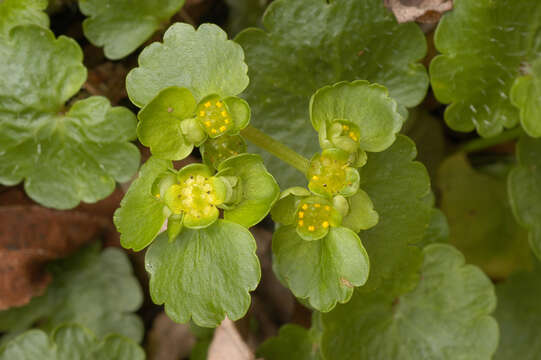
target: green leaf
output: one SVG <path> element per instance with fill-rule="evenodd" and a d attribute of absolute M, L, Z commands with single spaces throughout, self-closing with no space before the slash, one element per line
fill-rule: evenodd
<path fill-rule="evenodd" d="M 280 198 L 276 202 L 271 210 L 271 215 L 273 220 L 277 223 L 285 225 L 289 225 L 295 223 L 295 216 L 297 209 L 297 202 L 300 198 L 310 196 L 311 194 L 308 190 L 302 187 L 293 187 L 285 190 L 280 194 Z"/>
<path fill-rule="evenodd" d="M 312 97 L 310 103 L 310 118 L 313 126 L 319 133 L 321 147 L 336 147 L 329 144 L 333 140 L 329 138 L 329 129 L 336 120 L 348 121 L 356 125 L 359 131 L 359 136 L 354 139 L 361 150 L 376 152 L 385 150 L 395 141 L 396 135 L 400 130 L 404 120 L 397 111 L 397 103 L 389 96 L 386 88 L 377 84 L 371 84 L 367 81 L 360 80 L 352 82 L 341 82 L 331 86 L 326 86 L 318 90 Z"/>
<path fill-rule="evenodd" d="M 356 233 L 358 233 L 362 230 L 366 230 L 373 227 L 378 223 L 379 217 L 378 213 L 374 209 L 373 203 L 367 193 L 360 189 L 359 189 L 355 195 L 348 199 L 349 211 L 347 215 L 343 218 L 342 225 L 352 230 Z"/>
<path fill-rule="evenodd" d="M 452 104 L 445 110 L 445 121 L 454 130 L 467 132 L 475 129 L 482 137 L 490 137 L 500 133 L 504 128 L 511 128 L 517 124 L 519 117 L 517 109 L 511 104 L 509 92 L 514 81 L 520 74 L 521 65 L 530 63 L 541 55 L 539 40 L 541 2 L 527 0 L 505 1 L 481 0 L 477 1 L 455 0 L 453 11 L 446 13 L 439 24 L 434 39 L 436 48 L 442 54 L 433 59 L 430 65 L 431 84 L 435 95 L 440 102 Z"/>
<path fill-rule="evenodd" d="M 228 33 L 235 35 L 242 30 L 249 27 L 259 26 L 261 22 L 261 18 L 270 0 L 225 0 L 225 3 L 229 6 L 228 21 Z"/>
<path fill-rule="evenodd" d="M 356 292 L 349 303 L 338 307 L 330 313 L 323 315 L 322 352 L 326 358 L 343 360 L 356 359 L 385 359 L 416 360 L 420 359 L 443 360 L 468 359 L 489 360 L 496 350 L 498 339 L 498 327 L 496 321 L 490 315 L 497 303 L 492 283 L 477 267 L 465 264 L 464 257 L 455 249 L 449 245 L 435 244 L 427 246 L 423 251 L 424 259 L 419 285 L 411 292 L 401 295 L 391 290 L 397 286 L 386 286 L 372 292 Z"/>
<path fill-rule="evenodd" d="M 482 173 L 472 168 L 464 154 L 457 154 L 447 159 L 441 166 L 437 183 L 441 194 L 441 208 L 449 220 L 450 232 L 449 242 L 463 252 L 468 262 L 481 267 L 486 273 L 495 278 L 506 278 L 511 272 L 521 269 L 528 268 L 531 263 L 531 258 L 527 240 L 527 233 L 518 225 L 513 216 L 507 195 L 505 176 L 501 178 L 486 173 Z M 526 196 L 531 197 L 531 193 Z"/>
<path fill-rule="evenodd" d="M 140 121 L 137 128 L 137 134 L 142 144 L 149 147 L 153 155 L 159 158 L 171 160 L 181 160 L 188 156 L 193 150 L 193 144 L 188 141 L 182 131 L 180 122 L 193 116 L 195 111 L 196 103 L 195 99 L 188 89 L 176 87 L 170 87 L 163 90 L 149 103 L 139 112 L 138 117 Z"/>
<path fill-rule="evenodd" d="M 307 299 L 310 305 L 320 311 L 326 312 L 334 308 L 337 302 L 343 303 L 348 301 L 352 296 L 354 287 L 363 285 L 367 280 L 370 268 L 368 256 L 358 236 L 352 230 L 342 227 L 331 227 L 329 233 L 320 240 L 306 241 L 299 236 L 293 226 L 284 226 L 277 229 L 273 236 L 272 245 L 276 270 L 292 291 L 294 295 L 302 299 Z"/>
<path fill-rule="evenodd" d="M 238 223 L 248 228 L 260 222 L 269 212 L 272 206 L 278 198 L 280 193 L 280 189 L 277 184 L 272 175 L 268 173 L 259 155 L 251 154 L 241 154 L 229 158 L 221 163 L 218 170 L 217 176 L 236 176 L 240 180 L 238 186 L 242 196 L 240 201 L 229 209 L 224 211 L 224 219 Z"/>
<path fill-rule="evenodd" d="M 156 198 L 152 193 L 152 186 L 155 180 L 166 171 L 172 167 L 172 162 L 151 157 L 141 168 L 139 176 L 131 185 L 120 204 L 120 208 L 115 211 L 114 218 L 114 222 L 120 234 L 120 240 L 123 247 L 139 251 L 149 245 L 158 234 L 164 223 L 167 217 L 164 210 L 165 204 Z"/>
<path fill-rule="evenodd" d="M 237 320 L 245 314 L 250 304 L 249 292 L 255 289 L 261 277 L 258 258 L 255 254 L 256 243 L 249 231 L 238 224 L 223 220 L 219 220 L 209 227 L 196 230 L 184 229 L 173 243 L 169 242 L 166 234 L 160 235 L 147 251 L 145 259 L 145 266 L 150 275 L 150 294 L 156 304 L 165 304 L 165 310 L 169 317 L 177 322 L 184 323 L 191 319 L 200 326 L 215 327 L 227 316 L 230 320 Z"/>
<path fill-rule="evenodd" d="M 42 296 L 34 297 L 28 305 L 0 312 L 0 332 L 18 333 L 38 324 L 39 328 L 51 333 L 55 327 L 65 322 L 82 324 L 93 332 L 100 338 L 112 333 L 126 336 L 137 342 L 142 340 L 144 330 L 142 321 L 134 312 L 141 306 L 143 299 L 141 287 L 132 272 L 132 267 L 125 253 L 118 249 L 108 248 L 100 252 L 98 244 L 83 249 L 69 258 L 52 263 L 49 267 L 54 279 Z"/>
<path fill-rule="evenodd" d="M 426 230 L 423 241 L 418 245 L 422 247 L 434 243 L 445 243 L 449 242 L 450 233 L 449 226 L 447 219 L 445 215 L 440 209 L 435 208 L 432 209 L 430 222 L 428 227 Z"/>
<path fill-rule="evenodd" d="M 520 109 L 520 118 L 522 126 L 528 135 L 535 137 L 541 137 L 541 109 L 541 53 L 540 57 L 535 61 L 529 70 L 531 73 L 516 79 L 511 89 L 511 102 Z"/>
<path fill-rule="evenodd" d="M 145 353 L 137 344 L 124 337 L 116 335 L 109 336 L 99 342 L 90 331 L 79 325 L 72 324 L 70 325 L 63 325 L 56 329 L 50 338 L 44 331 L 34 329 L 24 333 L 8 343 L 0 349 L 0 360 L 34 360 L 36 359 L 45 360 L 91 359 L 110 360 L 145 360 Z"/>
<path fill-rule="evenodd" d="M 184 0 L 157 0 L 150 2 L 143 0 L 80 0 L 79 5 L 81 12 L 88 17 L 83 23 L 83 30 L 85 35 L 94 46 L 104 47 L 105 57 L 114 60 L 121 59 L 134 51 L 149 38 L 157 30 L 164 26 L 169 20 L 184 4 Z"/>
<path fill-rule="evenodd" d="M 299 0 L 295 1 L 279 0 L 270 4 L 262 21 L 266 30 L 250 29 L 241 32 L 236 39 L 243 46 L 250 71 L 250 85 L 244 95 L 252 109 L 252 122 L 254 126 L 289 146 L 309 159 L 319 149 L 316 134 L 309 130 L 309 98 L 321 87 L 341 81 L 362 79 L 388 87 L 391 96 L 402 106 L 413 107 L 425 97 L 428 84 L 426 70 L 418 61 L 424 57 L 426 50 L 425 36 L 415 23 L 398 24 L 392 14 L 385 8 L 380 0 Z M 305 178 L 267 154 L 262 154 L 271 173 L 278 174 L 277 179 L 282 187 L 304 184 Z"/>
<path fill-rule="evenodd" d="M 74 208 L 80 201 L 95 202 L 108 196 L 115 189 L 115 181 L 128 181 L 139 166 L 140 156 L 137 147 L 127 141 L 135 139 L 136 119 L 130 111 L 121 107 L 111 107 L 107 99 L 100 97 L 92 97 L 77 102 L 64 114 L 64 102 L 78 92 L 86 77 L 86 70 L 82 63 L 82 51 L 74 40 L 61 36 L 57 40 L 49 30 L 36 26 L 15 27 L 8 40 L 0 42 L 0 184 L 14 185 L 25 179 L 25 189 L 28 195 L 36 201 L 46 206 L 61 209 Z"/>
<path fill-rule="evenodd" d="M 269 360 L 283 360 L 287 359 L 304 360 L 318 360 L 322 359 L 319 354 L 319 350 L 313 335 L 310 331 L 300 326 L 292 324 L 287 324 L 280 328 L 278 335 L 267 340 L 257 349 L 257 356 Z"/>
<path fill-rule="evenodd" d="M 422 254 L 418 247 L 412 245 L 420 243 L 423 239 L 426 228 L 429 224 L 432 205 L 425 200 L 430 193 L 430 182 L 426 170 L 422 164 L 413 160 L 416 155 L 415 144 L 405 136 L 399 135 L 393 145 L 384 152 L 369 154 L 367 164 L 359 170 L 361 179 L 360 186 L 369 196 L 379 217 L 377 225 L 369 230 L 361 231 L 360 235 L 370 258 L 371 266 L 371 273 L 367 286 L 373 288 L 379 286 L 381 282 L 390 281 L 401 289 L 411 289 L 417 282 L 418 270 L 422 262 Z"/>
<path fill-rule="evenodd" d="M 155 42 L 144 49 L 139 56 L 139 66 L 131 71 L 127 76 L 126 85 L 129 97 L 134 104 L 141 107 L 147 104 L 162 90 L 171 86 L 177 86 L 189 89 L 198 101 L 208 95 L 216 94 L 222 97 L 233 96 L 242 92 L 248 84 L 247 66 L 244 62 L 244 54 L 241 47 L 232 41 L 227 39 L 227 35 L 218 26 L 211 24 L 203 24 L 196 30 L 190 25 L 182 23 L 175 23 L 165 33 L 163 43 Z"/>
<path fill-rule="evenodd" d="M 512 276 L 504 282 L 497 285 L 496 290 L 498 301 L 498 305 L 494 315 L 498 322 L 501 333 L 499 347 L 494 359 L 499 360 L 506 360 L 515 358 L 523 360 L 533 360 L 537 359 L 541 350 L 540 334 L 539 324 L 541 320 L 541 304 L 539 301 L 541 294 L 541 285 L 539 281 L 541 274 L 541 270 L 538 263 L 536 270 L 532 272 L 524 272 Z"/>
<path fill-rule="evenodd" d="M 518 141 L 517 152 L 517 159 L 518 163 L 509 174 L 508 181 L 509 200 L 514 214 L 519 223 L 529 230 L 529 241 L 532 249 L 537 257 L 541 259 L 541 185 L 539 181 L 541 178 L 541 141 L 524 136 Z"/>
<path fill-rule="evenodd" d="M 3 0 L 0 4 L 0 37 L 7 37 L 12 28 L 19 25 L 38 25 L 44 27 L 49 27 L 49 19 L 47 15 L 44 11 L 47 8 L 48 2 L 47 0 Z"/>

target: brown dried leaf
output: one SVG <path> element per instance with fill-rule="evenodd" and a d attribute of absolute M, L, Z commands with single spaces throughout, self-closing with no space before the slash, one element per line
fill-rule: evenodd
<path fill-rule="evenodd" d="M 178 324 L 169 319 L 163 311 L 155 319 L 151 330 L 148 335 L 148 344 L 147 348 L 148 354 L 148 360 L 176 360 L 188 357 L 196 341 L 195 336 L 191 333 L 189 324 Z"/>
<path fill-rule="evenodd" d="M 110 197 L 95 204 L 85 204 L 69 211 L 61 211 L 49 209 L 35 204 L 17 187 L 0 193 L 0 311 L 13 306 L 22 306 L 29 302 L 32 297 L 43 293 L 51 279 L 49 274 L 44 269 L 45 264 L 52 260 L 68 256 L 82 246 L 100 237 L 104 237 L 109 244 L 118 244 L 118 235 L 112 223 L 112 214 L 120 201 L 121 195 L 120 191 L 116 191 Z"/>
<path fill-rule="evenodd" d="M 393 11 L 398 22 L 401 23 L 413 21 L 417 21 L 423 23 L 434 23 L 438 22 L 444 12 L 451 10 L 453 6 L 453 0 L 384 0 L 385 6 Z"/>
<path fill-rule="evenodd" d="M 238 360 L 254 360 L 255 357 L 241 337 L 234 324 L 232 321 L 226 318 L 216 330 L 208 351 L 208 360 L 229 360 L 233 359 Z"/>

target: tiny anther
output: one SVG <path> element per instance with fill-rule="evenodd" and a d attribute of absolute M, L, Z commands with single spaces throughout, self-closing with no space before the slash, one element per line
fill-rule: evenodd
<path fill-rule="evenodd" d="M 209 127 L 211 126 L 211 122 L 210 121 L 206 121 L 205 124 L 208 128 Z"/>
<path fill-rule="evenodd" d="M 312 175 L 312 180 L 317 180 L 320 178 L 318 176 L 314 175 L 313 177 Z"/>
<path fill-rule="evenodd" d="M 156 194 L 156 196 L 155 194 L 156 198 L 160 199 L 159 198 L 161 197 L 160 194 Z"/>
<path fill-rule="evenodd" d="M 317 203 L 313 206 L 316 208 L 320 208 L 321 205 L 318 203 Z"/>
<path fill-rule="evenodd" d="M 217 107 L 220 108 L 221 108 L 223 104 L 219 101 L 217 101 L 216 104 Z"/>
<path fill-rule="evenodd" d="M 303 213 L 302 211 L 298 213 L 298 216 L 301 220 L 304 216 L 304 211 Z"/>
<path fill-rule="evenodd" d="M 298 225 L 302 227 L 304 223 L 304 221 L 303 220 L 299 220 L 298 223 Z"/>
<path fill-rule="evenodd" d="M 205 116 L 205 111 L 201 110 L 203 111 L 200 111 L 199 115 L 202 117 L 203 116 Z"/>
<path fill-rule="evenodd" d="M 209 101 L 205 103 L 204 106 L 208 108 L 209 106 L 210 108 L 211 104 Z"/>
<path fill-rule="evenodd" d="M 212 129 L 211 131 L 214 135 L 215 133 L 216 135 L 217 131 L 216 129 Z"/>
<path fill-rule="evenodd" d="M 309 232 L 310 231 L 314 231 L 315 229 L 315 227 L 311 225 L 309 226 L 308 227 Z"/>
<path fill-rule="evenodd" d="M 349 130 L 349 126 L 345 125 L 343 125 L 343 130 L 347 130 L 345 131 Z"/>
<path fill-rule="evenodd" d="M 173 109 L 172 107 L 168 107 L 167 112 L 170 113 L 174 110 Z"/>
<path fill-rule="evenodd" d="M 225 124 L 229 124 L 230 122 L 230 120 L 226 118 L 225 121 L 224 119 Z"/>
<path fill-rule="evenodd" d="M 323 228 L 328 228 L 329 226 L 329 222 L 328 221 L 324 221 L 322 224 Z"/>
<path fill-rule="evenodd" d="M 225 110 L 221 112 L 221 114 L 223 117 L 227 117 L 227 113 Z"/>
<path fill-rule="evenodd" d="M 303 204 L 302 207 L 303 210 L 307 210 L 308 209 L 308 205 L 307 204 Z"/>
<path fill-rule="evenodd" d="M 226 126 L 221 126 L 220 129 L 221 133 L 222 132 L 226 130 Z"/>
<path fill-rule="evenodd" d="M 330 209 L 330 206 L 326 205 L 325 208 L 326 211 L 330 211 L 331 207 Z"/>

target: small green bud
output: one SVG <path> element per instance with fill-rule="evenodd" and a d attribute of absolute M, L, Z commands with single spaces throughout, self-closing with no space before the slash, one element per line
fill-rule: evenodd
<path fill-rule="evenodd" d="M 347 216 L 349 214 L 350 208 L 348 201 L 345 197 L 341 195 L 337 195 L 332 199 L 332 203 L 334 207 L 342 216 L 343 217 Z"/>
<path fill-rule="evenodd" d="M 202 144 L 207 138 L 207 136 L 203 129 L 199 123 L 196 119 L 191 118 L 187 119 L 181 121 L 180 126 L 181 126 L 181 130 L 187 141 L 198 146 Z"/>
<path fill-rule="evenodd" d="M 349 121 L 343 120 L 335 120 L 327 129 L 327 136 L 330 141 L 334 146 L 343 150 L 349 153 L 355 152 L 359 147 L 360 131 L 359 127 L 355 124 Z"/>

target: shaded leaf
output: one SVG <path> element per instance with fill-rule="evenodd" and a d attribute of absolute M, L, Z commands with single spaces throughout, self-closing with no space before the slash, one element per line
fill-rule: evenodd
<path fill-rule="evenodd" d="M 426 48 L 425 38 L 416 24 L 397 24 L 392 14 L 385 8 L 381 0 L 301 0 L 297 1 L 280 0 L 272 2 L 265 13 L 263 24 L 266 30 L 250 29 L 241 32 L 236 39 L 244 49 L 249 67 L 250 85 L 244 95 L 252 108 L 252 124 L 308 158 L 318 151 L 317 135 L 309 130 L 309 99 L 317 89 L 340 81 L 362 79 L 381 84 L 388 88 L 391 96 L 401 105 L 410 107 L 419 103 L 425 95 L 428 83 L 426 72 L 423 66 L 416 62 L 425 56 Z M 268 168 L 276 177 L 283 188 L 303 184 L 306 179 L 269 155 L 262 153 Z"/>
<path fill-rule="evenodd" d="M 80 0 L 79 6 L 82 13 L 88 17 L 83 23 L 83 30 L 86 37 L 95 45 L 99 47 L 103 46 L 106 57 L 113 60 L 121 59 L 129 54 L 146 41 L 152 34 L 166 23 L 184 4 L 184 0 L 157 0 L 150 2 L 143 0 Z"/>
<path fill-rule="evenodd" d="M 53 281 L 43 296 L 33 298 L 28 305 L 0 312 L 0 331 L 16 333 L 26 330 L 36 323 L 42 329 L 50 333 L 54 328 L 63 323 L 79 323 L 94 332 L 97 337 L 102 338 L 109 334 L 121 334 L 132 339 L 137 342 L 141 341 L 143 334 L 143 323 L 134 313 L 142 304 L 142 293 L 139 283 L 133 274 L 131 265 L 126 255 L 120 250 L 113 248 L 108 248 L 100 252 L 99 246 L 92 246 L 86 248 L 69 258 L 52 263 L 49 268 L 53 276 Z"/>
<path fill-rule="evenodd" d="M 0 4 L 0 37 L 7 37 L 12 28 L 19 25 L 38 25 L 44 27 L 49 27 L 49 19 L 47 15 L 44 11 L 47 8 L 48 0 L 3 0 Z"/>
<path fill-rule="evenodd" d="M 435 244 L 427 246 L 423 251 L 424 259 L 420 281 L 416 288 L 411 292 L 400 295 L 393 291 L 397 286 L 386 286 L 372 292 L 357 291 L 350 302 L 344 305 L 340 305 L 333 311 L 322 316 L 323 322 L 322 351 L 326 358 L 346 360 L 351 359 L 386 359 L 390 360 L 419 359 L 447 360 L 464 359 L 490 359 L 496 350 L 498 339 L 498 327 L 496 321 L 490 315 L 497 304 L 492 283 L 476 266 L 465 265 L 464 258 L 456 249 L 448 245 Z"/>
<path fill-rule="evenodd" d="M 285 360 L 289 359 L 302 360 L 320 360 L 319 348 L 313 335 L 310 331 L 300 326 L 292 324 L 287 324 L 281 327 L 277 336 L 266 340 L 257 350 L 257 355 L 267 360 Z"/>
<path fill-rule="evenodd" d="M 522 126 L 526 132 L 528 134 L 533 137 L 541 137 L 541 57 L 539 57 L 527 71 L 531 73 L 516 79 L 511 89 L 511 102 L 520 109 L 520 118 Z"/>

